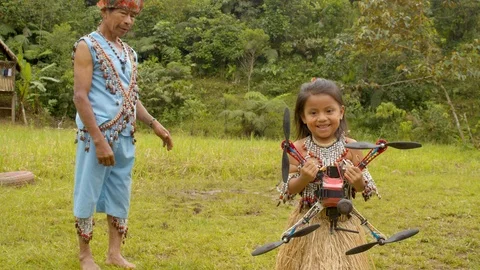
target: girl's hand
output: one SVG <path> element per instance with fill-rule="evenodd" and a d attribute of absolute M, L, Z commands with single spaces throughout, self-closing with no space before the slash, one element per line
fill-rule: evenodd
<path fill-rule="evenodd" d="M 357 191 L 363 191 L 364 188 L 363 177 L 362 171 L 358 167 L 351 165 L 346 164 L 345 169 L 344 175 L 348 182 L 349 181 Z"/>
<path fill-rule="evenodd" d="M 304 165 L 300 170 L 300 180 L 304 183 L 308 183 L 312 182 L 315 178 L 319 170 L 318 166 L 310 159 L 307 159 L 307 160 Z"/>

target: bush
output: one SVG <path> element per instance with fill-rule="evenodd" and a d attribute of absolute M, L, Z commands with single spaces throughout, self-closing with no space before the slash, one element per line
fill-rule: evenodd
<path fill-rule="evenodd" d="M 414 126 L 412 132 L 413 138 L 417 140 L 440 143 L 452 143 L 456 141 L 458 137 L 447 108 L 442 105 L 427 101 L 425 110 L 416 110 L 412 111 L 413 120 Z"/>

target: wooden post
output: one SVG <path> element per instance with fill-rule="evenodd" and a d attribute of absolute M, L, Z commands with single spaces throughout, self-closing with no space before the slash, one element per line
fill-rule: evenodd
<path fill-rule="evenodd" d="M 16 93 L 14 90 L 12 97 L 11 111 L 12 123 L 15 123 L 15 115 L 16 99 Z"/>

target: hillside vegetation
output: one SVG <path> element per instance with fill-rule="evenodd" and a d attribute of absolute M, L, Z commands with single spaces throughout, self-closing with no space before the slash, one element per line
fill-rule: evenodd
<path fill-rule="evenodd" d="M 134 27 L 124 39 L 138 52 L 141 96 L 143 102 L 166 126 L 197 135 L 220 137 L 259 137 L 273 139 L 278 137 L 278 122 L 285 106 L 292 108 L 300 85 L 314 77 L 324 77 L 337 81 L 344 90 L 349 120 L 355 135 L 368 134 L 374 138 L 383 137 L 429 141 L 436 143 L 458 143 L 478 146 L 480 135 L 480 40 L 480 2 L 476 0 L 357 0 L 152 0 L 145 2 L 144 10 L 136 19 Z M 0 5 L 0 38 L 18 55 L 23 72 L 18 77 L 19 116 L 22 103 L 27 110 L 28 120 L 42 126 L 65 126 L 73 119 L 75 112 L 72 100 L 73 78 L 71 64 L 71 49 L 76 40 L 96 29 L 100 18 L 95 1 L 73 0 L 66 3 L 53 0 L 3 0 Z"/>

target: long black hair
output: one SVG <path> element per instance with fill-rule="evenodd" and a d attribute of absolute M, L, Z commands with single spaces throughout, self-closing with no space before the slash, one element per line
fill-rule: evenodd
<path fill-rule="evenodd" d="M 344 102 L 342 96 L 342 92 L 336 83 L 330 80 L 325 79 L 321 78 L 314 78 L 311 82 L 305 83 L 301 85 L 300 91 L 297 97 L 294 114 L 294 120 L 296 124 L 297 132 L 297 140 L 311 135 L 311 133 L 307 126 L 302 120 L 302 116 L 304 112 L 305 104 L 308 98 L 313 95 L 326 94 L 330 96 L 340 104 L 340 106 L 344 106 Z M 347 130 L 347 125 L 345 117 L 340 120 L 340 124 L 338 128 L 335 133 L 337 139 L 341 137 Z"/>

